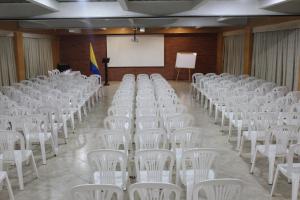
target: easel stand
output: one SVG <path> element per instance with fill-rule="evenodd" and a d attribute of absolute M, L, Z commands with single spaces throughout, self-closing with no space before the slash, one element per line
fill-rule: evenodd
<path fill-rule="evenodd" d="M 177 72 L 176 81 L 178 81 L 179 73 L 180 75 L 181 68 L 178 68 Z M 189 67 L 188 70 L 189 81 L 190 83 L 191 75 L 191 70 Z M 185 69 L 186 69 L 186 68 L 185 67 Z"/>

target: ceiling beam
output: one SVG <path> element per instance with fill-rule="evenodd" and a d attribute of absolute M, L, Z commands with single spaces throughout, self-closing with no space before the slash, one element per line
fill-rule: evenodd
<path fill-rule="evenodd" d="M 47 18 L 123 18 L 146 17 L 153 17 L 152 15 L 143 13 L 124 10 L 119 2 L 119 1 L 124 2 L 127 0 L 120 0 L 117 2 L 79 2 L 59 3 L 59 11 L 52 13 L 36 16 L 33 18 L 40 18 L 38 19 Z M 283 15 L 283 13 L 277 12 L 261 9 L 261 0 L 211 0 L 198 4 L 194 9 L 183 12 L 176 13 L 172 14 L 167 14 L 163 16 L 179 17 L 208 16 L 242 16 L 273 15 Z"/>
<path fill-rule="evenodd" d="M 59 11 L 58 4 L 59 3 L 55 0 L 27 0 L 27 1 L 39 6 L 51 11 L 55 12 Z"/>

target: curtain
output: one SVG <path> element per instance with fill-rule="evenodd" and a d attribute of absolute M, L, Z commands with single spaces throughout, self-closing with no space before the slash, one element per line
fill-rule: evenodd
<path fill-rule="evenodd" d="M 48 71 L 52 69 L 53 67 L 52 49 L 51 40 L 50 38 L 24 38 L 24 54 L 25 58 L 26 74 L 26 78 L 28 79 L 36 77 L 38 75 L 46 75 Z"/>
<path fill-rule="evenodd" d="M 14 51 L 14 45 L 13 38 L 8 36 L 0 36 L 0 85 L 9 85 L 15 82 L 17 82 L 16 67 Z"/>
<path fill-rule="evenodd" d="M 243 73 L 244 55 L 244 35 L 234 35 L 230 36 L 226 36 L 224 39 L 224 43 L 223 56 L 224 54 L 223 60 L 224 72 L 227 72 L 232 74 L 239 75 Z"/>
<path fill-rule="evenodd" d="M 251 75 L 277 83 L 279 85 L 284 85 L 288 87 L 292 90 L 296 90 L 298 86 L 298 77 L 300 61 L 300 29 L 295 29 L 291 30 L 287 30 L 268 32 L 262 32 L 254 33 L 253 50 L 252 64 Z"/>

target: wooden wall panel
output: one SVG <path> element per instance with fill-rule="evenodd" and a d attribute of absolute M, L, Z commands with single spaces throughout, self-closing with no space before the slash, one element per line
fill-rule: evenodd
<path fill-rule="evenodd" d="M 197 52 L 198 55 L 196 65 L 196 69 L 192 72 L 201 72 L 205 73 L 212 72 L 216 72 L 217 33 L 203 33 L 199 34 L 169 34 L 165 35 L 165 67 L 160 68 L 158 67 L 143 67 L 109 68 L 109 80 L 121 80 L 122 76 L 127 73 L 139 74 L 140 73 L 160 73 L 167 79 L 171 80 L 176 78 L 176 71 L 175 67 L 176 53 L 180 51 L 189 52 Z M 104 70 L 101 63 L 101 59 L 106 56 L 106 37 L 99 35 L 83 35 L 79 36 L 60 36 L 60 58 L 62 63 L 69 64 L 74 70 L 78 70 L 85 74 L 89 75 L 89 50 L 88 46 L 90 41 L 92 41 L 97 61 L 101 71 L 104 75 Z M 182 70 L 179 79 L 184 80 L 188 80 L 188 71 Z"/>

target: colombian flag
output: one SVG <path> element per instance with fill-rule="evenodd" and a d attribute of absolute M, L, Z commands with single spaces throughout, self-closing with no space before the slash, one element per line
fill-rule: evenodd
<path fill-rule="evenodd" d="M 100 75 L 100 73 L 97 63 L 93 49 L 91 42 L 90 45 L 90 70 L 92 74 L 96 74 Z"/>

